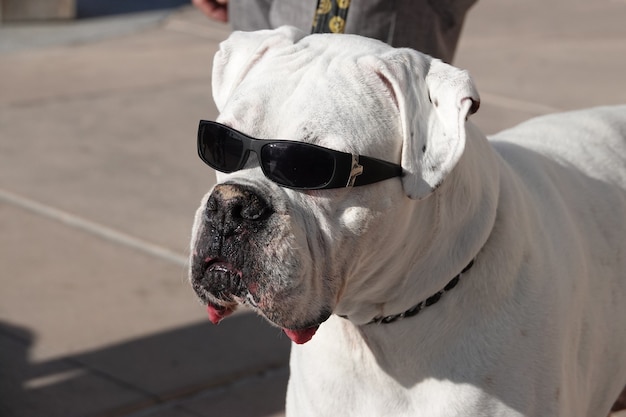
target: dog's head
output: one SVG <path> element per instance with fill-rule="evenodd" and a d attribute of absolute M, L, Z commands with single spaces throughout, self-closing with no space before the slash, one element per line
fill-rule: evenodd
<path fill-rule="evenodd" d="M 359 307 L 362 300 L 383 299 L 386 290 L 381 275 L 401 276 L 415 247 L 405 242 L 415 232 L 427 235 L 436 214 L 422 203 L 440 185 L 459 160 L 465 146 L 465 118 L 478 107 L 478 96 L 467 73 L 409 49 L 394 49 L 377 41 L 350 35 L 305 35 L 296 29 L 285 27 L 276 30 L 247 33 L 237 32 L 224 42 L 214 60 L 213 91 L 220 123 L 256 139 L 281 139 L 309 143 L 344 153 L 371 157 L 401 166 L 401 175 L 366 185 L 317 190 L 288 188 L 267 177 L 258 160 L 271 157 L 250 152 L 246 163 L 230 174 L 218 173 L 218 184 L 206 194 L 197 212 L 193 228 L 190 281 L 198 295 L 208 306 L 212 321 L 217 322 L 241 304 L 247 304 L 283 330 L 297 343 L 305 342 L 332 313 L 348 314 L 357 321 L 364 320 L 372 313 Z M 297 159 L 312 174 L 324 161 Z M 418 204 L 422 205 L 419 217 L 414 213 Z M 367 166 L 359 176 L 369 175 Z"/>

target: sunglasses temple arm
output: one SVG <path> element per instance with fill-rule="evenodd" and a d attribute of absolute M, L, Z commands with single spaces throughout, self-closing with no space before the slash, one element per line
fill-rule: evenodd
<path fill-rule="evenodd" d="M 361 173 L 355 177 L 353 185 L 356 186 L 369 184 L 403 175 L 403 171 L 401 166 L 385 161 L 365 156 L 358 156 L 358 161 L 361 168 Z"/>

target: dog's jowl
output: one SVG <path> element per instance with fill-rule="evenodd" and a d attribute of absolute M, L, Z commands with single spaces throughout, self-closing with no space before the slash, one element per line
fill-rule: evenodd
<path fill-rule="evenodd" d="M 616 402 L 626 383 L 626 106 L 605 107 L 541 117 L 487 138 L 469 120 L 481 101 L 469 74 L 418 52 L 351 35 L 306 35 L 286 26 L 278 30 L 232 34 L 214 58 L 213 97 L 220 112 L 217 122 L 201 121 L 197 147 L 202 160 L 218 171 L 217 184 L 206 193 L 194 218 L 190 281 L 215 324 L 244 304 L 282 330 L 293 340 L 286 406 L 288 416 L 406 416 L 417 417 L 490 416 L 604 417 L 623 406 Z"/>

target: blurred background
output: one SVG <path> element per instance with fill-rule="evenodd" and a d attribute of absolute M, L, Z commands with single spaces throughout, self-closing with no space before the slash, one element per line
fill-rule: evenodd
<path fill-rule="evenodd" d="M 282 416 L 288 369 L 289 341 L 283 334 L 248 312 L 238 314 L 217 326 L 211 325 L 186 281 L 188 245 L 193 214 L 203 194 L 212 186 L 215 174 L 196 157 L 195 138 L 198 120 L 217 117 L 210 90 L 211 62 L 219 42 L 228 36 L 230 27 L 209 20 L 182 0 L 106 1 L 90 0 L 0 0 L 0 417 L 122 416 L 182 417 L 193 416 Z M 454 64 L 471 71 L 482 97 L 481 109 L 472 120 L 490 134 L 536 115 L 603 104 L 626 103 L 626 0 L 480 0 L 468 15 Z"/>

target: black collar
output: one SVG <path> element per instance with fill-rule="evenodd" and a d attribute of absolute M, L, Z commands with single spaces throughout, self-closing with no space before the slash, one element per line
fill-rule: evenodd
<path fill-rule="evenodd" d="M 445 293 L 453 289 L 458 283 L 462 275 L 466 272 L 473 266 L 475 259 L 472 259 L 468 265 L 446 285 L 443 289 L 414 306 L 404 312 L 398 314 L 386 316 L 378 316 L 376 317 L 366 324 L 384 324 L 391 323 L 404 318 L 417 315 L 421 310 L 438 302 Z M 347 316 L 339 316 L 347 319 Z"/>

